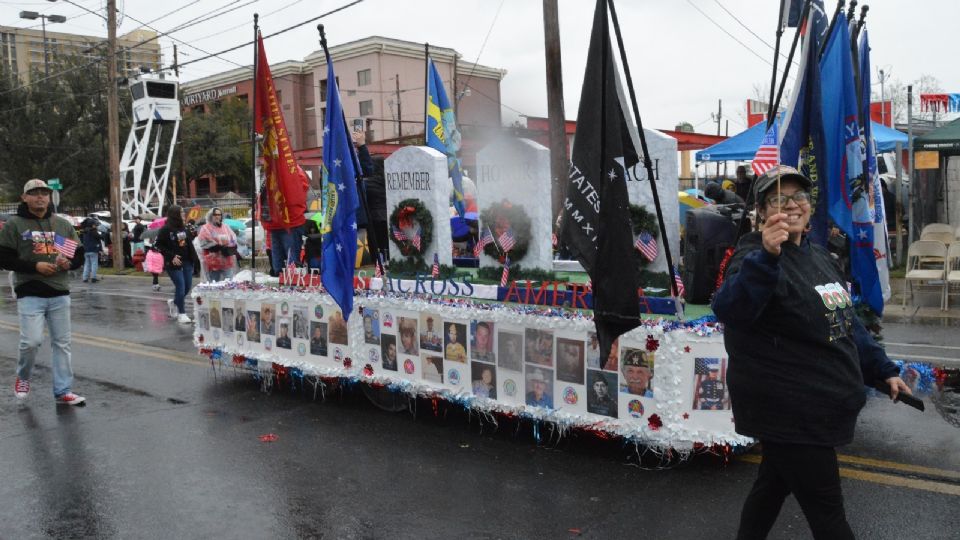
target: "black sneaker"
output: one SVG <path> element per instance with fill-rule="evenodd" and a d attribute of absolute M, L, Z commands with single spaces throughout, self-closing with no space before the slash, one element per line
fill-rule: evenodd
<path fill-rule="evenodd" d="M 88 283 L 89 281 L 89 279 L 84 279 L 82 280 L 84 283 Z"/>
<path fill-rule="evenodd" d="M 94 278 L 90 281 L 93 283 L 98 283 L 96 282 L 101 281 L 97 278 Z"/>

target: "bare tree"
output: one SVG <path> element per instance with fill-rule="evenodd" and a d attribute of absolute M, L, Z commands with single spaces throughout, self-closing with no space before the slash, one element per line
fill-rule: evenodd
<path fill-rule="evenodd" d="M 907 122 L 907 84 L 913 84 L 914 100 L 915 105 L 913 113 L 915 118 L 929 120 L 933 118 L 933 113 L 921 111 L 919 105 L 919 94 L 942 93 L 942 88 L 938 79 L 931 75 L 925 74 L 910 83 L 904 83 L 898 78 L 892 79 L 885 93 L 884 97 L 892 102 L 892 115 L 895 122 Z M 878 102 L 880 97 L 878 92 L 874 92 L 873 99 Z"/>

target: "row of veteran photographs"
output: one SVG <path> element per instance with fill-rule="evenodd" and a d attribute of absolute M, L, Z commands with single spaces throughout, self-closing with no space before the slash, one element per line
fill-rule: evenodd
<path fill-rule="evenodd" d="M 655 398 L 655 351 L 616 342 L 608 357 L 601 359 L 596 335 L 590 332 L 579 335 L 539 328 L 527 328 L 481 320 L 443 320 L 438 314 L 361 307 L 362 339 L 351 346 L 347 323 L 335 305 L 293 305 L 289 302 L 209 301 L 208 307 L 198 308 L 198 331 L 210 333 L 214 341 L 231 338 L 247 349 L 263 348 L 276 354 L 285 349 L 302 357 L 316 357 L 342 368 L 344 360 L 359 350 L 359 363 L 368 365 L 375 374 L 425 382 L 508 403 L 555 408 L 584 409 L 590 413 L 615 418 L 624 412 L 635 416 L 644 409 L 641 398 Z M 693 373 L 693 410 L 730 410 L 726 384 L 726 362 L 724 358 L 695 358 Z"/>

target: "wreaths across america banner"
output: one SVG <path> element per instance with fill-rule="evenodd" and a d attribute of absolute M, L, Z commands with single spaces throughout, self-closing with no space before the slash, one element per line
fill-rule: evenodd
<path fill-rule="evenodd" d="M 472 283 L 470 275 L 465 275 L 460 279 L 435 279 L 428 274 L 419 274 L 413 279 L 368 277 L 362 272 L 354 279 L 354 289 L 359 290 L 383 290 L 405 294 L 461 297 L 471 299 L 575 309 L 593 309 L 593 292 L 590 284 L 559 281 L 544 282 L 522 281 L 511 281 L 507 286 L 487 285 Z M 649 296 L 640 287 L 637 292 L 640 314 L 676 315 L 677 311 L 673 298 Z M 314 269 L 309 272 L 305 269 L 288 269 L 280 273 L 280 284 L 293 287 L 312 288 L 322 288 L 319 272 Z"/>

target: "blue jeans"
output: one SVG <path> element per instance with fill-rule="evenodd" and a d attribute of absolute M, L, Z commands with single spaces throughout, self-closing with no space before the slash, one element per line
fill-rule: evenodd
<path fill-rule="evenodd" d="M 167 272 L 175 288 L 175 292 L 174 303 L 178 309 L 179 314 L 185 314 L 185 297 L 189 292 L 192 286 L 193 268 L 193 264 L 189 262 L 184 262 L 180 268 L 169 268 Z"/>
<path fill-rule="evenodd" d="M 99 254 L 95 252 L 84 252 L 84 264 L 82 276 L 82 280 L 86 280 L 90 278 L 97 279 L 97 275 L 99 263 Z"/>
<path fill-rule="evenodd" d="M 68 294 L 50 298 L 28 296 L 17 299 L 20 324 L 19 356 L 16 375 L 21 379 L 29 382 L 37 353 L 43 341 L 44 322 L 46 322 L 51 337 L 53 384 L 54 396 L 58 397 L 70 392 L 73 381 L 73 373 L 71 365 L 71 322 L 70 318 L 71 300 Z"/>
<path fill-rule="evenodd" d="M 207 274 L 209 282 L 217 282 L 233 278 L 233 269 L 223 269 L 225 270 L 215 271 L 208 270 Z"/>
<path fill-rule="evenodd" d="M 271 251 L 272 265 L 278 272 L 283 270 L 291 262 L 299 266 L 302 243 L 303 227 L 297 227 L 287 230 L 282 229 L 270 231 L 272 247 Z"/>

